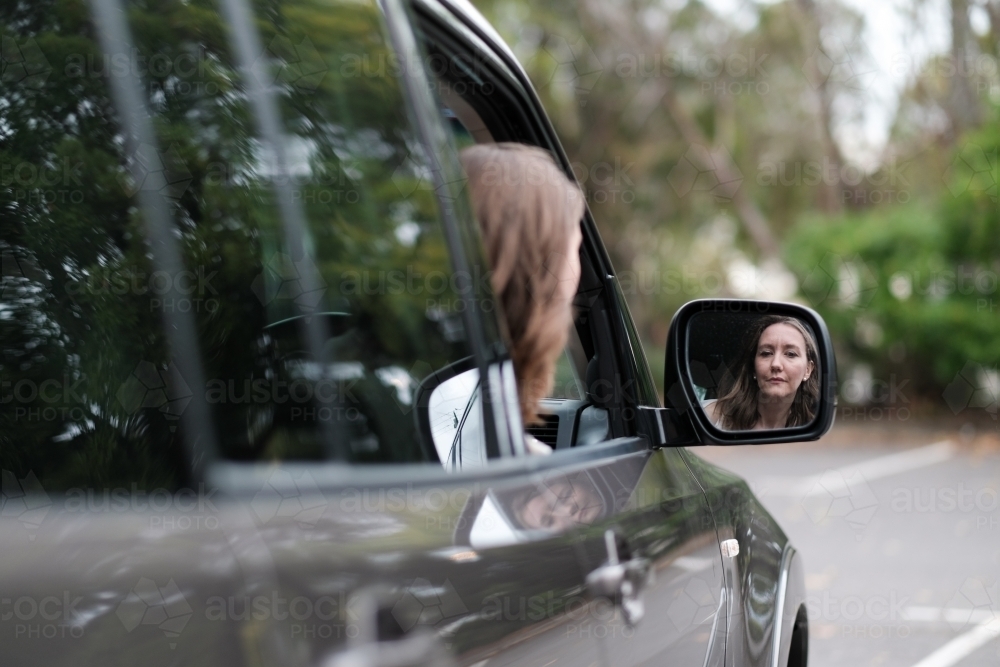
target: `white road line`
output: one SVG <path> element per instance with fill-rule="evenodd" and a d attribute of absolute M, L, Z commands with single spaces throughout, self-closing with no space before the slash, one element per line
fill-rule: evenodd
<path fill-rule="evenodd" d="M 931 623 L 944 621 L 949 623 L 958 624 L 974 623 L 981 624 L 996 619 L 1000 619 L 1000 615 L 990 609 L 946 608 L 919 606 L 911 606 L 904 609 L 902 613 L 902 620 L 909 622 L 927 622 Z"/>
<path fill-rule="evenodd" d="M 949 642 L 919 662 L 913 667 L 950 667 L 993 639 L 1000 637 L 1000 618 L 995 618 L 980 624 Z"/>
<path fill-rule="evenodd" d="M 860 473 L 863 478 L 867 482 L 936 464 L 951 458 L 954 453 L 954 448 L 950 441 L 946 440 L 929 445 L 864 461 L 803 478 L 781 477 L 765 478 L 756 486 L 764 495 L 781 496 L 803 496 L 823 491 L 824 486 L 829 486 L 831 480 L 847 480 Z"/>
<path fill-rule="evenodd" d="M 689 556 L 683 556 L 675 559 L 672 564 L 688 572 L 695 573 L 711 568 L 714 561 L 710 558 L 700 558 Z"/>

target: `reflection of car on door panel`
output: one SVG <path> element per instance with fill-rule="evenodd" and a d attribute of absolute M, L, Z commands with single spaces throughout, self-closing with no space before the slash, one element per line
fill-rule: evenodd
<path fill-rule="evenodd" d="M 508 47 L 469 3 L 457 0 L 278 0 L 270 3 L 97 0 L 0 8 L 0 22 L 35 76 L 10 81 L 2 91 L 5 161 L 35 165 L 71 164 L 81 190 L 57 202 L 4 189 L 0 315 L 4 388 L 0 581 L 18 623 L 0 623 L 3 664 L 104 664 L 110 659 L 154 665 L 548 665 L 806 665 L 807 633 L 801 558 L 743 481 L 689 453 L 688 447 L 817 440 L 833 423 L 834 358 L 825 324 L 813 311 L 789 304 L 715 300 L 690 302 L 676 315 L 668 338 L 662 403 L 594 219 L 585 211 L 575 320 L 541 424 L 523 428 L 513 368 L 487 279 L 488 273 L 456 149 L 482 142 L 518 142 L 543 147 L 570 178 L 573 172 L 529 81 Z M 553 449 L 546 457 L 527 453 L 525 431 Z"/>

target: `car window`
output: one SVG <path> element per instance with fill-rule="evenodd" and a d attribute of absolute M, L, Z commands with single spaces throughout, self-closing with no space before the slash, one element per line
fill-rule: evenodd
<path fill-rule="evenodd" d="M 437 93 L 441 114 L 457 146 L 462 148 L 479 143 L 494 143 L 493 138 L 485 122 L 476 110 L 456 92 L 455 87 L 445 80 L 437 79 L 434 88 Z M 576 330 L 570 332 L 567 348 L 557 361 L 555 379 L 550 398 L 583 399 L 585 395 L 583 376 L 586 366 L 586 359 Z"/>
<path fill-rule="evenodd" d="M 575 301 L 577 317 L 564 350 L 557 362 L 552 390 L 541 402 L 540 422 L 526 426 L 527 433 L 558 451 L 579 446 L 593 445 L 623 434 L 623 429 L 610 416 L 624 414 L 617 404 L 632 397 L 624 395 L 634 384 L 617 379 L 625 376 L 615 371 L 616 351 L 610 348 L 620 344 L 607 318 L 593 317 L 596 304 L 604 308 L 605 283 L 584 249 L 581 259 L 582 269 L 581 286 Z M 460 56 L 443 45 L 447 40 L 428 25 L 422 25 L 432 55 L 428 69 L 439 110 L 457 145 L 462 147 L 499 140 L 534 143 L 524 126 L 510 122 L 518 114 L 504 113 L 518 98 L 500 84 L 502 76 L 491 77 L 485 70 L 468 76 Z M 455 410 L 438 416 L 436 435 L 443 434 L 435 443 L 449 454 L 449 463 L 461 458 L 466 434 L 476 435 L 474 429 L 463 428 L 462 410 Z M 485 65 L 486 58 L 476 56 L 465 56 L 479 65 Z M 606 348 L 603 362 L 597 358 L 598 343 Z M 595 387 L 596 395 L 587 390 L 588 382 Z M 600 322 L 608 323 L 607 333 L 601 329 Z M 466 461 L 475 459 L 466 455 Z"/>
<path fill-rule="evenodd" d="M 240 65 L 230 51 L 226 26 L 212 3 L 171 1 L 127 6 L 134 47 L 132 62 L 108 61 L 84 12 L 22 5 L 1 11 L 4 39 L 18 45 L 26 74 L 0 93 L 0 151 L 3 156 L 0 318 L 2 401 L 0 467 L 23 479 L 30 471 L 48 489 L 84 484 L 174 486 L 184 483 L 183 437 L 182 417 L 194 398 L 208 402 L 220 457 L 238 461 L 323 460 L 333 455 L 323 425 L 333 423 L 346 440 L 346 457 L 352 462 L 438 462 L 434 445 L 419 433 L 413 402 L 425 377 L 471 355 L 461 304 L 423 149 L 410 123 L 399 72 L 375 2 L 273 2 L 257 22 L 263 47 L 252 67 L 276 100 L 289 173 L 281 173 L 259 133 Z M 150 188 L 168 197 L 172 233 L 183 254 L 183 270 L 167 275 L 152 265 L 141 193 Z M 109 87 L 114 77 L 138 74 L 157 145 L 137 145 L 124 130 Z M 195 327 L 203 385 L 182 373 L 163 329 L 186 317 Z M 305 253 L 287 246 L 286 215 L 274 193 L 284 187 L 305 222 Z M 319 352 L 305 339 L 308 326 L 324 332 Z"/>

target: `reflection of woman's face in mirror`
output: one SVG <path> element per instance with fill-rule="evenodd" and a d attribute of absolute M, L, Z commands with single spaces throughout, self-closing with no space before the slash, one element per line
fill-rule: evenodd
<path fill-rule="evenodd" d="M 820 392 L 817 363 L 819 357 L 814 339 L 801 322 L 794 318 L 779 316 L 765 316 L 749 328 L 735 363 L 734 374 L 723 380 L 718 399 L 706 405 L 706 413 L 711 421 L 724 430 L 753 430 L 786 428 L 808 424 L 814 418 Z"/>
<path fill-rule="evenodd" d="M 546 484 L 544 489 L 528 498 L 515 514 L 525 529 L 534 530 L 562 531 L 579 525 L 592 523 L 601 515 L 602 503 L 594 491 L 587 485 L 580 483 L 575 484 L 568 480 L 559 480 Z"/>
<path fill-rule="evenodd" d="M 777 323 L 765 328 L 758 342 L 755 360 L 755 376 L 760 393 L 759 400 L 763 402 L 779 403 L 791 401 L 803 381 L 808 379 L 813 370 L 813 363 L 806 356 L 806 342 L 803 334 L 790 324 Z"/>

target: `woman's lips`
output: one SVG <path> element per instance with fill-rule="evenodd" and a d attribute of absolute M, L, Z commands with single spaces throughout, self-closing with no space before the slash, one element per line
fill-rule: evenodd
<path fill-rule="evenodd" d="M 785 382 L 785 380 L 781 378 L 772 378 L 768 379 L 768 382 L 774 384 L 781 383 Z"/>

